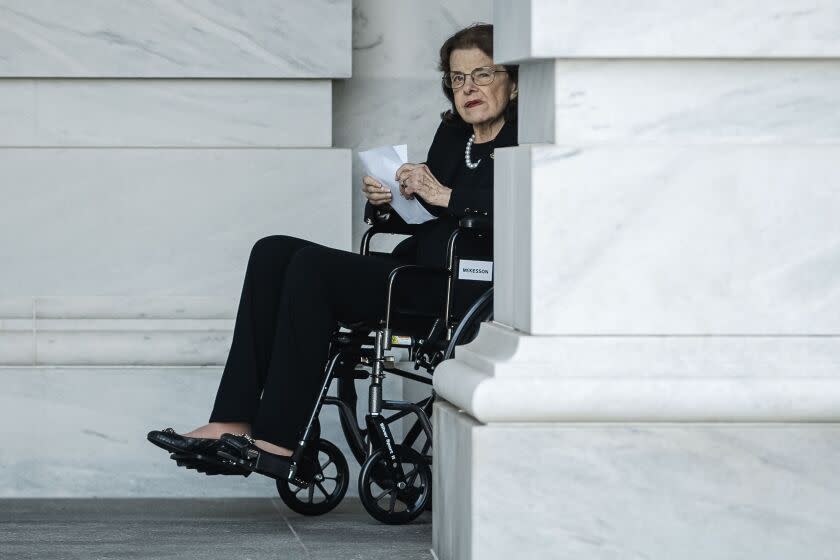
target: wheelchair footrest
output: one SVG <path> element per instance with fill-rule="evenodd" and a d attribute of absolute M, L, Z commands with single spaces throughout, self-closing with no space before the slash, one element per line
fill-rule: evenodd
<path fill-rule="evenodd" d="M 178 466 L 199 472 L 209 476 L 220 475 L 240 475 L 245 477 L 249 476 L 251 472 L 225 464 L 212 457 L 208 457 L 200 455 L 177 453 L 171 453 L 170 458 L 175 461 Z"/>

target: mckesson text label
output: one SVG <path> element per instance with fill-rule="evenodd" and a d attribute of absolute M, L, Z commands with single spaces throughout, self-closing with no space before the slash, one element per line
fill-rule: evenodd
<path fill-rule="evenodd" d="M 458 279 L 485 281 L 491 282 L 493 278 L 493 261 L 461 260 L 459 266 Z"/>

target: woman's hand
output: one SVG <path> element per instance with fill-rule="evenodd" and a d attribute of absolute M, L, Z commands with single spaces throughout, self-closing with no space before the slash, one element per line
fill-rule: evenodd
<path fill-rule="evenodd" d="M 381 206 L 387 204 L 391 201 L 391 194 L 390 190 L 371 177 L 367 175 L 363 177 L 363 184 L 362 191 L 369 202 L 375 206 Z"/>
<path fill-rule="evenodd" d="M 395 179 L 399 182 L 401 194 L 406 198 L 411 199 L 415 193 L 431 205 L 444 207 L 448 206 L 452 189 L 441 184 L 434 176 L 425 164 L 419 164 L 405 163 L 397 170 Z"/>

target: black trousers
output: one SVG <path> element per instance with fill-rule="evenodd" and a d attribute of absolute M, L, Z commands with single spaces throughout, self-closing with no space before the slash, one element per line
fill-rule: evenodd
<path fill-rule="evenodd" d="M 375 320 L 385 316 L 388 274 L 402 263 L 393 257 L 367 256 L 325 247 L 306 240 L 279 235 L 262 238 L 254 245 L 250 255 L 235 324 L 232 344 L 218 390 L 210 422 L 247 422 L 252 424 L 252 436 L 288 448 L 294 448 L 310 414 L 322 385 L 330 338 L 339 321 Z"/>

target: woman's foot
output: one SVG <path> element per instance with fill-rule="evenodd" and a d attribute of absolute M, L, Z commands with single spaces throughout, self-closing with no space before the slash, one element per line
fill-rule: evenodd
<path fill-rule="evenodd" d="M 251 426 L 247 423 L 230 423 L 212 422 L 183 435 L 186 437 L 219 439 L 223 433 L 240 434 L 246 434 L 250 436 L 251 432 Z M 292 455 L 293 451 L 284 447 L 279 446 L 263 440 L 255 440 L 254 445 L 263 450 L 274 454 L 288 457 Z"/>
<path fill-rule="evenodd" d="M 287 457 L 292 457 L 293 451 L 284 447 L 279 446 L 263 440 L 255 440 L 254 445 L 260 449 L 276 455 L 279 455 Z"/>
<path fill-rule="evenodd" d="M 250 424 L 238 422 L 230 423 L 219 423 L 213 422 L 184 434 L 180 434 L 170 427 L 163 430 L 156 430 L 149 432 L 147 438 L 151 443 L 172 453 L 207 454 L 214 456 L 221 435 L 225 433 L 250 434 Z"/>
<path fill-rule="evenodd" d="M 239 422 L 211 422 L 192 431 L 181 435 L 185 437 L 196 438 L 219 439 L 223 433 L 243 434 L 251 435 L 251 427 L 249 423 Z"/>

